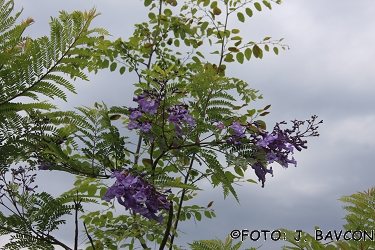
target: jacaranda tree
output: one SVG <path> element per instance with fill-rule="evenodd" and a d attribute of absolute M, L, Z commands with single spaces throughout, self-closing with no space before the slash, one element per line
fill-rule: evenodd
<path fill-rule="evenodd" d="M 221 186 L 224 196 L 232 195 L 239 200 L 233 184 L 241 181 L 256 182 L 245 178 L 245 171 L 252 171 L 264 188 L 267 174 L 273 175 L 272 162 L 285 167 L 298 164 L 292 155 L 293 151 L 307 148 L 305 137 L 318 136 L 316 115 L 305 121 L 293 120 L 288 128 L 286 122 L 278 122 L 269 131 L 261 117 L 268 114 L 269 105 L 263 108 L 249 107 L 262 96 L 245 81 L 228 75 L 227 66 L 236 62 L 241 64 L 253 58 L 261 59 L 264 52 L 272 51 L 277 54 L 288 46 L 281 44 L 282 39 L 276 40 L 266 37 L 259 42 L 247 41 L 240 35 L 240 30 L 228 24 L 233 17 L 243 23 L 257 11 L 271 7 L 270 1 L 236 0 L 213 1 L 207 0 L 190 0 L 184 3 L 173 0 L 145 0 L 144 5 L 150 9 L 147 21 L 136 25 L 133 35 L 128 39 L 106 40 L 107 31 L 100 29 L 89 29 L 89 23 L 96 15 L 94 11 L 87 12 L 61 13 L 60 18 L 51 21 L 51 36 L 38 39 L 22 38 L 22 32 L 13 31 L 24 25 L 12 26 L 16 20 L 9 15 L 13 2 L 2 3 L 1 35 L 9 38 L 1 40 L 1 58 L 11 58 L 1 62 L 1 85 L 4 90 L 0 105 L 2 156 L 2 185 L 0 189 L 1 204 L 10 215 L 0 213 L 0 234 L 11 234 L 11 240 L 3 249 L 18 249 L 22 247 L 33 249 L 52 249 L 55 244 L 71 250 L 68 245 L 58 240 L 53 232 L 66 222 L 61 215 L 75 214 L 74 249 L 78 249 L 78 234 L 80 230 L 84 232 L 88 245 L 86 249 L 133 249 L 137 244 L 146 249 L 153 247 L 175 249 L 179 223 L 192 218 L 200 221 L 203 213 L 208 218 L 215 217 L 210 200 L 205 207 L 197 205 L 188 206 L 183 203 L 192 199 L 200 192 L 199 183 L 203 180 L 209 181 L 213 187 Z M 30 104 L 11 102 L 17 97 L 24 96 L 36 99 L 41 95 L 65 98 L 64 92 L 57 87 L 58 83 L 73 92 L 73 85 L 58 72 L 85 79 L 84 69 L 95 72 L 105 68 L 124 74 L 131 73 L 137 76 L 132 106 L 119 106 L 109 107 L 104 103 L 95 103 L 93 107 L 80 107 L 73 111 L 56 111 L 54 106 L 45 102 Z M 35 169 L 67 172 L 77 176 L 75 186 L 56 199 L 45 192 L 37 193 L 35 182 Z M 139 140 L 133 141 L 121 133 L 125 130 L 136 131 Z M 10 169 L 10 164 L 25 160 L 29 166 Z M 92 202 L 104 208 L 97 211 L 87 210 Z M 121 214 L 113 214 L 114 207 L 124 207 Z M 199 242 L 191 246 L 198 250 Z M 10 174 L 12 181 L 6 181 Z M 82 213 L 79 221 L 78 212 Z"/>

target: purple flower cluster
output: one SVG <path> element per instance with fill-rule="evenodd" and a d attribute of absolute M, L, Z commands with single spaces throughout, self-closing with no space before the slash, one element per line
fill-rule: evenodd
<path fill-rule="evenodd" d="M 108 202 L 112 199 L 116 197 L 119 203 L 127 209 L 131 209 L 136 212 L 144 216 L 149 219 L 154 219 L 161 224 L 164 216 L 156 216 L 157 211 L 162 209 L 169 210 L 170 208 L 170 202 L 166 200 L 166 196 L 156 191 L 155 187 L 143 180 L 140 176 L 134 177 L 130 174 L 128 170 L 121 171 L 123 172 L 115 171 L 111 176 L 111 178 L 116 178 L 116 182 L 109 188 L 102 198 Z"/>
<path fill-rule="evenodd" d="M 128 129 L 132 130 L 135 129 L 139 129 L 146 133 L 147 132 L 151 129 L 151 124 L 147 121 L 140 121 L 139 118 L 141 118 L 143 113 L 147 113 L 152 115 L 156 113 L 158 106 L 159 108 L 159 103 L 158 99 L 154 98 L 151 97 L 151 95 L 146 93 L 133 98 L 133 101 L 138 102 L 138 107 L 136 108 L 128 108 L 131 112 L 129 118 L 131 122 L 128 125 Z"/>
<path fill-rule="evenodd" d="M 8 188 L 12 183 L 21 188 L 25 191 L 35 192 L 35 189 L 38 188 L 38 185 L 34 185 L 34 187 L 31 187 L 32 183 L 34 183 L 36 178 L 36 174 L 28 173 L 33 171 L 34 169 L 33 167 L 29 166 L 24 166 L 26 167 L 19 166 L 18 169 L 13 169 L 12 167 L 11 171 L 12 181 L 6 181 L 6 179 L 5 172 L 1 173 L 0 174 L 0 182 L 6 184 L 4 185 L 0 185 L 0 201 L 1 203 L 1 198 L 8 193 L 8 195 L 13 195 L 14 190 L 12 188 Z"/>
<path fill-rule="evenodd" d="M 296 167 L 297 162 L 295 160 L 293 156 L 292 159 L 288 159 L 288 154 L 293 154 L 293 150 L 294 146 L 289 143 L 289 139 L 287 135 L 281 130 L 272 133 L 264 132 L 261 133 L 262 138 L 258 140 L 256 145 L 260 146 L 262 150 L 266 152 L 265 160 L 269 163 L 276 161 L 280 163 L 283 167 L 287 168 L 289 163 L 294 164 Z"/>
<path fill-rule="evenodd" d="M 294 148 L 300 151 L 304 148 L 306 149 L 307 140 L 302 140 L 303 137 L 312 136 L 320 136 L 317 132 L 318 125 L 324 121 L 321 121 L 315 124 L 316 116 L 312 116 L 312 120 L 306 120 L 308 126 L 304 132 L 300 132 L 300 126 L 304 125 L 305 121 L 294 120 L 292 129 L 280 129 L 280 124 L 286 124 L 286 122 L 277 123 L 271 133 L 265 131 L 260 127 L 260 123 L 256 122 L 252 124 L 241 124 L 237 122 L 232 122 L 230 126 L 226 129 L 230 129 L 233 131 L 226 140 L 226 142 L 232 143 L 236 146 L 242 145 L 245 142 L 252 143 L 259 147 L 255 150 L 261 152 L 265 152 L 265 162 L 270 163 L 277 162 L 284 167 L 287 168 L 289 163 L 290 164 L 298 165 L 294 157 L 288 158 L 290 154 L 293 154 L 293 150 Z M 255 163 L 252 166 L 258 178 L 262 183 L 262 187 L 264 187 L 265 177 L 267 173 L 273 174 L 272 166 L 269 170 L 259 160 Z M 221 130 L 225 129 L 226 127 L 222 122 L 217 121 L 217 128 Z M 256 127 L 256 130 L 252 129 L 252 125 Z M 249 136 L 245 136 L 247 131 Z"/>
<path fill-rule="evenodd" d="M 130 122 L 128 125 L 128 129 L 132 130 L 135 129 L 139 129 L 146 133 L 152 128 L 149 120 L 145 119 L 140 119 L 144 113 L 152 115 L 156 113 L 163 95 L 159 94 L 150 91 L 133 98 L 133 101 L 138 102 L 138 108 L 128 108 L 131 113 L 129 116 Z M 169 114 L 168 122 L 173 123 L 178 138 L 182 139 L 182 129 L 184 125 L 183 121 L 191 126 L 195 126 L 195 122 L 192 116 L 190 116 L 186 104 L 178 104 L 166 109 Z"/>
<path fill-rule="evenodd" d="M 236 122 L 233 122 L 230 126 L 231 129 L 233 130 L 234 134 L 229 137 L 226 141 L 232 143 L 234 143 L 234 145 L 240 145 L 242 144 L 239 140 L 246 137 L 245 133 L 241 124 Z M 224 127 L 225 126 L 221 123 L 220 123 L 216 126 L 220 129 L 223 129 Z"/>
<path fill-rule="evenodd" d="M 167 121 L 174 124 L 174 130 L 176 131 L 177 135 L 178 138 L 182 139 L 182 131 L 181 127 L 185 127 L 184 126 L 182 122 L 183 121 L 189 124 L 189 126 L 194 126 L 195 122 L 192 116 L 188 115 L 189 111 L 186 109 L 186 105 L 180 104 L 176 105 L 174 105 L 174 106 L 167 109 L 167 112 L 171 113 Z"/>

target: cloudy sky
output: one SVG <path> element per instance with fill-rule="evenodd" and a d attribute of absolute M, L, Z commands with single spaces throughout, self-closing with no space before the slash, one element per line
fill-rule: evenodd
<path fill-rule="evenodd" d="M 265 119 L 269 127 L 277 121 L 309 118 L 315 114 L 325 121 L 319 128 L 320 137 L 309 139 L 308 150 L 294 154 L 299 166 L 286 169 L 274 164 L 274 177 L 268 176 L 264 190 L 260 184 L 245 184 L 237 188 L 241 204 L 230 197 L 224 201 L 221 188 L 213 189 L 207 184 L 202 185 L 205 191 L 197 197 L 196 203 L 203 206 L 214 200 L 215 220 L 204 219 L 196 224 L 192 221 L 180 223 L 183 233 L 176 243 L 182 245 L 197 239 L 213 239 L 217 237 L 223 240 L 234 229 L 263 230 L 274 230 L 280 227 L 314 233 L 314 226 L 320 226 L 323 231 L 343 229 L 345 212 L 338 198 L 371 188 L 374 184 L 375 169 L 373 165 L 375 158 L 375 97 L 375 5 L 373 1 L 325 0 L 286 0 L 282 5 L 273 5 L 273 10 L 254 11 L 254 15 L 244 26 L 232 21 L 233 28 L 240 28 L 243 36 L 254 41 L 260 41 L 266 36 L 285 38 L 284 42 L 290 46 L 290 50 L 280 52 L 278 56 L 272 53 L 265 53 L 262 60 L 254 59 L 242 65 L 229 66 L 227 74 L 243 79 L 264 95 L 264 99 L 251 104 L 257 109 L 272 103 L 271 112 Z M 31 0 L 15 0 L 16 9 L 24 8 L 22 19 L 31 16 L 36 22 L 26 31 L 27 35 L 37 37 L 48 33 L 50 16 L 57 16 L 59 11 L 90 10 L 94 5 L 101 14 L 92 25 L 105 28 L 116 38 L 121 36 L 124 40 L 132 34 L 133 24 L 147 20 L 147 12 L 143 6 L 143 1 L 134 0 L 130 1 L 101 0 L 81 1 Z M 69 102 L 55 101 L 62 110 L 84 105 L 92 107 L 95 101 L 103 101 L 109 105 L 132 105 L 132 91 L 128 91 L 135 79 L 133 75 L 112 73 L 108 70 L 89 77 L 91 82 L 76 82 L 78 95 L 69 95 Z M 73 184 L 74 179 L 67 174 L 44 172 L 37 178 L 44 181 L 39 186 L 58 195 Z M 264 246 L 260 249 L 279 249 L 285 242 L 260 241 L 256 242 L 246 240 L 241 248 Z M 72 228 L 64 228 L 59 232 L 62 239 L 69 244 L 72 240 Z M 256 179 L 255 173 L 248 171 L 247 177 Z M 51 179 L 57 174 L 51 191 Z"/>

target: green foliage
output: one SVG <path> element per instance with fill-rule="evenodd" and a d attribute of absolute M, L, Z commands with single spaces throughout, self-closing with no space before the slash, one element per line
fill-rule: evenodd
<path fill-rule="evenodd" d="M 1 165 L 5 166 L 21 160 L 28 160 L 29 154 L 27 147 L 36 142 L 32 140 L 37 134 L 30 135 L 30 124 L 36 110 L 44 110 L 49 111 L 56 106 L 46 102 L 25 103 L 16 100 L 27 97 L 39 101 L 40 95 L 52 98 L 56 97 L 66 100 L 66 95 L 61 87 L 75 93 L 75 87 L 66 79 L 65 75 L 73 79 L 79 78 L 87 80 L 87 76 L 82 71 L 83 69 L 94 70 L 98 68 L 91 59 L 96 53 L 89 47 L 100 42 L 101 39 L 91 35 L 95 33 L 102 35 L 109 34 L 103 29 L 89 29 L 90 22 L 98 15 L 93 8 L 90 12 L 81 12 L 77 11 L 69 14 L 61 10 L 59 19 L 52 18 L 50 24 L 51 30 L 50 37 L 45 36 L 37 39 L 22 36 L 24 31 L 34 20 L 30 18 L 20 24 L 15 24 L 17 18 L 21 12 L 17 12 L 15 16 L 11 16 L 14 5 L 13 1 L 2 1 L 0 3 L 0 145 Z M 44 129 L 55 133 L 55 128 Z M 17 154 L 15 148 L 19 149 Z"/>
<path fill-rule="evenodd" d="M 108 171 L 112 172 L 116 169 L 121 169 L 130 163 L 127 157 L 130 154 L 125 145 L 127 137 L 121 136 L 118 129 L 112 123 L 117 119 L 117 115 L 112 115 L 105 104 L 95 103 L 96 108 L 82 107 L 77 108 L 81 114 L 72 111 L 64 112 L 63 111 L 49 112 L 48 117 L 52 123 L 61 127 L 59 133 L 66 136 L 66 140 L 64 144 L 58 145 L 52 142 L 47 144 L 45 150 L 40 153 L 39 158 L 43 157 L 50 162 L 54 163 L 53 169 L 64 171 L 76 174 L 94 177 L 107 176 Z M 79 144 L 85 145 L 79 149 Z M 78 150 L 84 154 L 78 154 Z"/>

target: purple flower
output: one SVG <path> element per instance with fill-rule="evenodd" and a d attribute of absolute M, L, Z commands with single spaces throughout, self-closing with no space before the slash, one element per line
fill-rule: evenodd
<path fill-rule="evenodd" d="M 145 100 L 147 99 L 141 99 L 139 102 L 139 104 L 143 112 L 151 114 L 155 114 L 158 107 L 158 102 L 157 102 L 154 100 L 149 100 L 151 99 Z"/>
<path fill-rule="evenodd" d="M 233 129 L 235 136 L 242 138 L 245 137 L 242 126 L 240 123 L 235 122 L 234 121 L 230 127 Z"/>
<path fill-rule="evenodd" d="M 284 149 L 292 153 L 293 153 L 293 148 L 294 148 L 292 144 L 288 143 L 285 143 L 283 146 Z"/>
<path fill-rule="evenodd" d="M 128 128 L 129 130 L 138 129 L 140 126 L 138 122 L 131 121 L 128 125 Z"/>
<path fill-rule="evenodd" d="M 146 95 L 148 94 L 142 94 L 137 97 L 133 97 L 133 101 L 138 102 L 148 96 Z"/>
<path fill-rule="evenodd" d="M 149 219 L 154 219 L 161 223 L 162 223 L 163 217 L 161 216 L 158 217 L 156 214 L 160 209 L 170 210 L 170 204 L 167 200 L 164 194 L 162 194 L 156 191 L 154 186 L 150 184 L 143 180 L 141 176 L 134 177 L 130 174 L 128 170 L 121 171 L 123 172 L 115 171 L 111 176 L 112 178 L 116 177 L 116 182 L 112 186 L 108 188 L 106 193 L 101 198 L 109 202 L 112 198 L 117 198 L 117 201 L 127 209 L 131 209 L 136 212 Z"/>
<path fill-rule="evenodd" d="M 170 114 L 167 121 L 174 124 L 174 130 L 176 131 L 177 135 L 178 138 L 182 139 L 183 137 L 182 131 L 181 127 L 185 127 L 181 121 L 183 121 L 189 124 L 189 126 L 194 126 L 195 122 L 192 116 L 188 115 L 188 111 L 183 104 L 178 104 L 171 107 L 167 108 L 167 112 L 171 113 Z"/>
<path fill-rule="evenodd" d="M 269 173 L 273 176 L 273 171 L 271 166 L 270 169 L 268 169 L 260 163 L 258 161 L 251 166 L 254 169 L 256 176 L 257 174 L 258 180 L 262 182 L 262 188 L 264 188 L 264 184 L 266 180 L 265 176 L 268 172 Z"/>
<path fill-rule="evenodd" d="M 174 114 L 170 114 L 169 119 L 168 117 L 168 122 L 170 122 L 176 124 L 179 122 L 179 117 L 178 116 Z"/>
<path fill-rule="evenodd" d="M 183 120 L 189 124 L 190 126 L 194 126 L 195 124 L 195 122 L 192 116 L 185 116 L 181 119 Z"/>
<path fill-rule="evenodd" d="M 144 189 L 142 189 L 134 195 L 133 198 L 136 199 L 137 202 L 139 203 L 143 202 L 147 200 L 147 198 L 145 194 Z"/>
<path fill-rule="evenodd" d="M 107 201 L 108 202 L 112 199 L 116 197 L 118 197 L 123 196 L 125 192 L 124 193 L 124 188 L 122 186 L 114 184 L 116 185 L 112 185 L 114 186 L 109 187 L 105 194 L 103 195 L 103 199 Z"/>
<path fill-rule="evenodd" d="M 225 128 L 225 125 L 221 122 L 219 122 L 217 126 L 217 128 L 221 130 Z"/>
<path fill-rule="evenodd" d="M 269 163 L 271 163 L 277 160 L 278 159 L 275 153 L 274 152 L 270 152 L 266 154 L 265 160 Z"/>
<path fill-rule="evenodd" d="M 140 129 L 144 132 L 146 133 L 152 128 L 150 124 L 151 123 L 144 122 L 141 127 Z"/>
<path fill-rule="evenodd" d="M 258 146 L 267 147 L 269 144 L 274 142 L 278 137 L 277 133 L 274 137 L 272 134 L 268 134 L 268 132 L 267 132 L 263 135 L 263 139 L 260 139 L 257 143 Z"/>
<path fill-rule="evenodd" d="M 119 181 L 120 182 L 124 180 L 128 173 L 128 172 L 127 168 L 126 170 L 124 170 L 121 172 L 120 172 L 116 170 L 114 171 L 110 177 L 113 178 L 117 177 L 116 178 L 118 182 Z"/>
<path fill-rule="evenodd" d="M 131 175 L 130 174 L 126 176 L 121 182 L 121 183 L 124 187 L 124 188 L 128 189 L 126 188 L 130 188 L 131 185 L 135 183 L 136 183 L 137 179 L 136 181 L 135 178 Z"/>
<path fill-rule="evenodd" d="M 142 115 L 143 114 L 139 111 L 133 111 L 129 117 L 130 120 L 133 121 L 141 117 Z"/>

